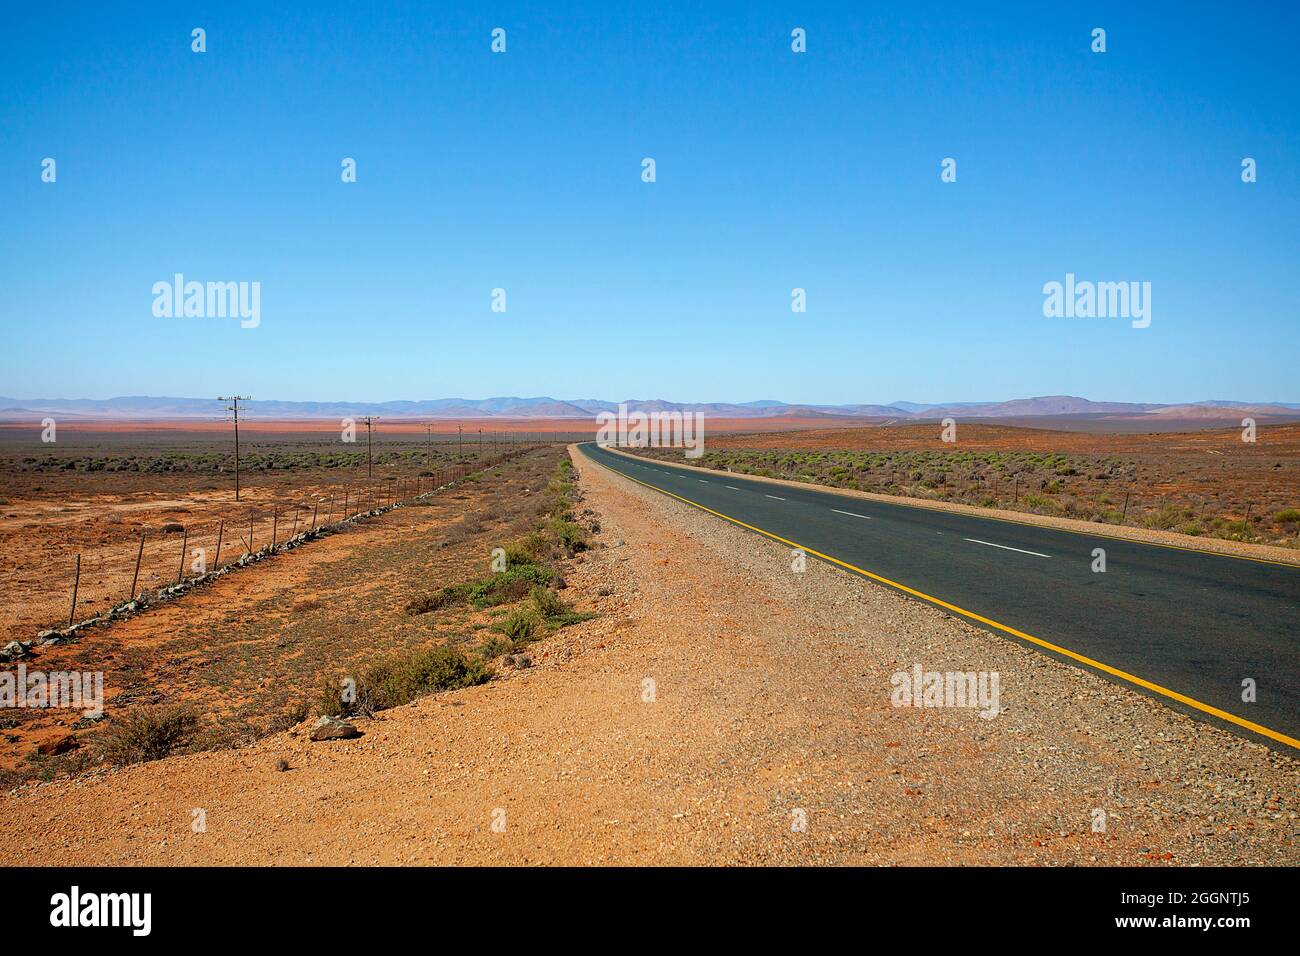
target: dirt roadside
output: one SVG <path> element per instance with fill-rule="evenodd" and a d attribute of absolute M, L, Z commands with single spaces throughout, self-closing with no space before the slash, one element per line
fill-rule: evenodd
<path fill-rule="evenodd" d="M 486 685 L 428 698 L 360 723 L 366 735 L 354 742 L 309 743 L 301 727 L 237 750 L 180 757 L 91 777 L 24 788 L 0 798 L 0 859 L 4 864 L 745 863 L 1296 864 L 1300 762 L 1167 709 L 1154 701 L 818 563 L 792 574 L 789 551 L 577 458 L 585 501 L 602 525 L 597 544 L 570 577 L 568 598 L 602 616 L 537 644 L 537 666 Z M 999 672 L 1002 713 L 987 721 L 972 710 L 891 707 L 891 675 L 916 663 L 927 669 Z M 203 810 L 206 831 L 193 833 L 194 810 Z"/>

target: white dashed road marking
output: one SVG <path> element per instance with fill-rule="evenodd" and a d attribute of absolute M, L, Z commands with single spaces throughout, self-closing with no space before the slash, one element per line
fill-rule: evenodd
<path fill-rule="evenodd" d="M 836 513 L 862 518 L 868 520 L 872 520 L 870 516 L 867 516 L 845 511 L 842 511 L 838 509 L 830 509 Z"/>
<path fill-rule="evenodd" d="M 1007 546 L 984 541 L 978 539 L 964 538 L 967 541 L 1006 550 L 1018 552 L 1046 558 L 1050 558 L 1050 555 Z"/>

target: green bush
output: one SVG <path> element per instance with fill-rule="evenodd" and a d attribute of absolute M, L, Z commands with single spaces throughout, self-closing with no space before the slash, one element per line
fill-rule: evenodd
<path fill-rule="evenodd" d="M 470 658 L 459 649 L 440 646 L 411 652 L 372 664 L 356 679 L 355 700 L 344 701 L 338 692 L 339 680 L 332 683 L 332 695 L 323 698 L 321 702 L 324 713 L 329 716 L 366 715 L 408 703 L 413 700 L 430 694 L 484 683 L 492 678 L 492 671 L 480 660 Z"/>
<path fill-rule="evenodd" d="M 506 571 L 494 574 L 468 587 L 467 595 L 468 602 L 478 608 L 492 607 L 527 596 L 534 585 L 549 585 L 555 575 L 550 570 L 535 564 L 523 563 L 509 567 Z"/>
<path fill-rule="evenodd" d="M 513 611 L 501 621 L 493 626 L 514 648 L 541 638 L 546 622 L 533 606 L 524 606 Z"/>
<path fill-rule="evenodd" d="M 486 660 L 494 658 L 513 651 L 513 646 L 511 641 L 497 634 L 491 634 L 476 649 L 476 653 Z"/>

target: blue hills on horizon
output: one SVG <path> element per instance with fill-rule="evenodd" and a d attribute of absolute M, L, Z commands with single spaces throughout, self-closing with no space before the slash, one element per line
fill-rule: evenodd
<path fill-rule="evenodd" d="M 1300 403 L 1206 400 L 1189 403 L 1100 402 L 1073 396 L 1049 396 L 988 402 L 858 404 L 832 405 L 788 403 L 770 399 L 738 403 L 701 403 L 630 399 L 621 403 L 599 399 L 560 400 L 545 396 L 527 397 L 502 396 L 483 399 L 450 398 L 377 402 L 249 400 L 240 409 L 248 418 L 293 419 L 331 418 L 370 414 L 402 418 L 462 419 L 471 418 L 550 419 L 590 419 L 601 412 L 616 412 L 622 403 L 632 412 L 697 412 L 724 418 L 808 417 L 813 418 L 934 418 L 949 414 L 987 418 L 1028 418 L 1062 416 L 1147 416 L 1230 419 L 1238 412 L 1290 417 L 1300 409 Z M 225 402 L 215 399 L 156 396 L 122 396 L 105 399 L 21 399 L 0 397 L 0 415 L 10 418 L 55 413 L 78 418 L 139 419 L 207 419 L 224 417 Z"/>

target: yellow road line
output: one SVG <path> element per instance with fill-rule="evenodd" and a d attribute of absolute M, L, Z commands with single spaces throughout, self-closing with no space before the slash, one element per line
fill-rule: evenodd
<path fill-rule="evenodd" d="M 696 502 L 623 473 L 588 455 L 590 460 L 627 479 L 781 543 L 800 549 L 821 559 L 1008 634 L 1198 710 L 1299 750 L 1300 740 L 1245 719 L 1086 656 L 1034 636 L 877 574 L 858 567 L 715 510 Z"/>
<path fill-rule="evenodd" d="M 999 521 L 1048 530 L 1119 541 L 1145 546 L 1156 547 L 1266 564 L 1300 570 L 1300 564 L 1227 552 L 1149 541 L 1102 532 L 1087 531 L 1041 524 L 1025 520 L 993 514 L 973 514 L 969 512 L 952 510 L 915 502 L 882 500 L 891 496 L 882 495 L 878 498 L 856 499 L 871 501 L 888 506 L 910 508 L 982 519 Z M 784 478 L 783 482 L 830 494 L 841 494 L 844 490 L 809 482 L 798 482 Z M 706 469 L 701 466 L 691 466 L 707 471 L 730 475 L 759 482 L 765 482 L 764 477 L 735 472 L 723 472 L 719 469 Z M 649 461 L 658 459 L 646 459 L 623 452 L 615 452 L 635 461 Z M 670 467 L 678 469 L 684 467 L 671 462 L 662 462 Z M 853 494 L 841 496 L 854 499 Z"/>

